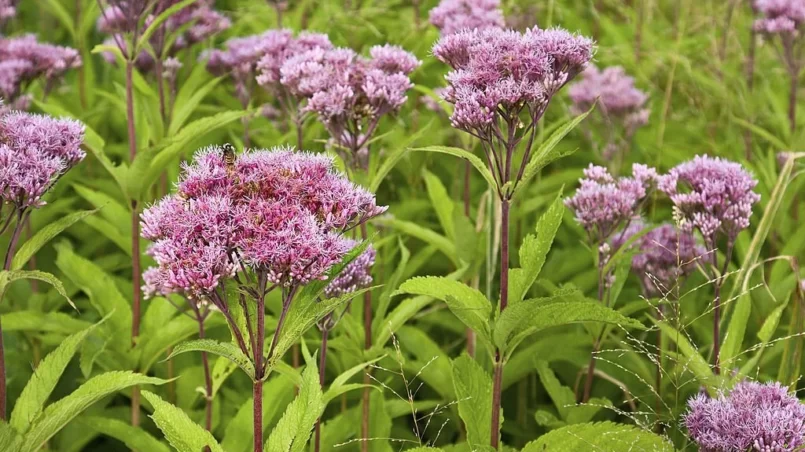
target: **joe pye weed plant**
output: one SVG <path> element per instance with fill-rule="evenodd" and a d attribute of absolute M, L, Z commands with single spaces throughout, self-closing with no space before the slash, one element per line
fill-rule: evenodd
<path fill-rule="evenodd" d="M 306 452 L 795 451 L 805 443 L 801 374 L 805 334 L 803 159 L 799 121 L 803 1 L 702 2 L 677 1 L 319 0 L 0 0 L 0 276 L 0 451 Z"/>

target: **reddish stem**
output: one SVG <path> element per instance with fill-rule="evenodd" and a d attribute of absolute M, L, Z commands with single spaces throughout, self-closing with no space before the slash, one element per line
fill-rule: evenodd
<path fill-rule="evenodd" d="M 253 420 L 254 442 L 254 452 L 262 452 L 263 448 L 262 414 L 262 389 L 263 383 L 261 379 L 255 379 L 253 386 Z"/>
<path fill-rule="evenodd" d="M 322 336 L 319 366 L 319 379 L 322 390 L 324 390 L 325 382 L 325 375 L 326 359 L 328 344 L 328 339 L 330 327 L 330 320 L 332 313 L 323 320 Z M 321 428 L 321 418 L 319 418 L 316 423 L 315 428 L 315 435 L 314 452 L 320 452 Z"/>
<path fill-rule="evenodd" d="M 368 385 L 371 384 L 368 369 L 364 376 L 363 383 L 367 385 L 364 389 L 362 397 L 363 401 L 362 408 L 361 434 L 364 441 L 361 442 L 361 448 L 362 452 L 368 452 L 368 447 L 369 443 L 367 439 L 369 435 L 370 413 L 370 389 Z M 365 349 L 368 350 L 372 348 L 372 300 L 371 291 L 366 291 L 363 295 L 363 307 L 365 338 Z M 368 235 L 365 222 L 360 224 L 361 239 L 366 240 Z"/>
<path fill-rule="evenodd" d="M 508 304 L 508 276 L 509 254 L 509 231 L 510 221 L 509 216 L 510 200 L 504 198 L 501 202 L 501 258 L 500 267 L 501 271 L 500 284 L 500 309 L 501 313 L 505 310 Z M 501 400 L 503 368 L 504 364 L 500 350 L 496 350 L 495 363 L 495 369 L 493 385 L 493 396 L 491 418 L 491 439 L 490 444 L 496 451 L 499 447 L 500 433 L 500 422 Z"/>

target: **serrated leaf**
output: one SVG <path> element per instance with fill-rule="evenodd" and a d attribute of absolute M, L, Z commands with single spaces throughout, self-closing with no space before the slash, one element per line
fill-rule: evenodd
<path fill-rule="evenodd" d="M 531 300 L 527 300 L 506 309 L 500 316 L 495 326 L 493 334 L 495 345 L 505 351 L 507 356 L 511 354 L 519 343 L 530 335 L 542 330 L 556 326 L 586 322 L 595 322 L 619 325 L 626 328 L 646 329 L 639 321 L 624 316 L 618 312 L 606 307 L 597 301 L 542 302 Z"/>
<path fill-rule="evenodd" d="M 417 277 L 410 279 L 401 285 L 394 295 L 407 293 L 417 295 L 424 295 L 444 301 L 456 317 L 478 334 L 478 338 L 491 345 L 491 335 L 489 321 L 492 310 L 492 305 L 481 292 L 461 282 L 444 277 L 428 277 Z"/>
<path fill-rule="evenodd" d="M 20 448 L 22 444 L 22 436 L 13 428 L 3 420 L 0 418 L 0 450 L 7 452 L 17 452 Z"/>
<path fill-rule="evenodd" d="M 251 379 L 255 379 L 255 371 L 254 366 L 250 359 L 235 345 L 229 342 L 221 342 L 210 339 L 198 339 L 180 343 L 174 348 L 172 353 L 165 359 L 170 359 L 180 354 L 192 351 L 199 351 L 206 352 L 226 358 L 240 367 Z"/>
<path fill-rule="evenodd" d="M 74 224 L 97 211 L 97 210 L 91 210 L 75 212 L 50 223 L 41 229 L 32 237 L 25 242 L 16 252 L 11 265 L 11 270 L 21 270 L 32 256 L 51 240 L 63 231 Z"/>
<path fill-rule="evenodd" d="M 57 292 L 66 299 L 69 304 L 75 309 L 77 309 L 67 293 L 61 281 L 55 276 L 49 273 L 37 270 L 14 270 L 12 271 L 0 271 L 0 297 L 3 294 L 8 284 L 15 281 L 24 279 L 29 280 L 36 280 L 48 283 L 55 288 Z"/>
<path fill-rule="evenodd" d="M 673 452 L 675 447 L 665 438 L 650 432 L 631 425 L 606 422 L 592 423 L 571 425 L 554 430 L 527 444 L 522 452 L 575 452 L 583 450 L 592 450 L 604 452 L 621 452 L 625 451 L 638 452 Z"/>
<path fill-rule="evenodd" d="M 265 445 L 264 452 L 303 452 L 311 435 L 314 425 L 323 412 L 324 406 L 323 394 L 319 383 L 318 370 L 314 360 L 310 360 L 303 373 L 303 383 L 296 398 L 287 408 L 284 414 L 271 433 Z"/>
<path fill-rule="evenodd" d="M 551 248 L 555 236 L 561 223 L 564 212 L 564 206 L 560 191 L 557 197 L 537 222 L 536 231 L 536 236 L 530 234 L 524 238 L 519 253 L 521 269 L 511 269 L 509 273 L 509 306 L 516 304 L 522 300 L 539 275 L 546 260 L 547 255 Z"/>
<path fill-rule="evenodd" d="M 453 360 L 453 381 L 458 404 L 459 414 L 465 425 L 468 443 L 473 447 L 487 445 L 491 437 L 491 431 L 492 383 L 492 379 L 476 361 L 467 355 L 463 355 Z"/>
<path fill-rule="evenodd" d="M 157 385 L 163 384 L 168 381 L 127 371 L 103 373 L 89 380 L 69 395 L 47 407 L 32 424 L 24 438 L 22 452 L 33 452 L 38 450 L 51 438 L 69 422 L 94 403 L 109 395 L 121 390 L 132 386 L 152 384 Z"/>
<path fill-rule="evenodd" d="M 151 417 L 163 433 L 171 446 L 179 452 L 189 452 L 202 451 L 207 446 L 211 452 L 225 452 L 211 433 L 192 421 L 181 409 L 165 401 L 155 394 L 148 391 L 142 391 L 143 397 L 153 406 L 154 411 Z"/>
<path fill-rule="evenodd" d="M 410 151 L 425 152 L 431 152 L 448 154 L 468 160 L 478 172 L 480 172 L 491 188 L 496 189 L 497 187 L 497 183 L 493 175 L 482 160 L 470 152 L 459 148 L 444 146 L 430 146 L 422 148 L 414 148 Z"/>
<path fill-rule="evenodd" d="M 17 400 L 11 415 L 9 424 L 21 433 L 25 433 L 30 425 L 43 409 L 46 402 L 81 343 L 94 328 L 106 319 L 102 319 L 99 323 L 72 335 L 63 340 L 59 346 L 45 357 L 39 364 Z"/>
<path fill-rule="evenodd" d="M 170 452 L 169 448 L 142 428 L 135 427 L 126 422 L 109 417 L 95 416 L 82 416 L 77 419 L 86 428 L 118 440 L 122 442 L 133 451 L 144 452 Z"/>

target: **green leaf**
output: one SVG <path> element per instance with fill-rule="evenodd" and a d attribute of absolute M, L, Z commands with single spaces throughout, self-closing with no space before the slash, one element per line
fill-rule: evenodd
<path fill-rule="evenodd" d="M 404 294 L 424 295 L 444 301 L 456 317 L 476 333 L 480 339 L 491 345 L 491 334 L 489 320 L 492 310 L 492 305 L 481 292 L 461 282 L 445 277 L 427 276 L 429 277 L 415 277 L 403 283 L 393 295 Z"/>
<path fill-rule="evenodd" d="M 0 271 L 0 297 L 3 294 L 8 284 L 14 281 L 23 279 L 32 280 L 38 280 L 49 284 L 54 287 L 59 294 L 64 297 L 71 306 L 75 309 L 78 309 L 76 307 L 68 295 L 61 281 L 53 275 L 49 273 L 37 270 L 16 270 L 12 271 Z"/>
<path fill-rule="evenodd" d="M 324 401 L 315 360 L 311 359 L 308 363 L 303 374 L 303 383 L 296 398 L 287 408 L 284 414 L 271 433 L 265 446 L 264 452 L 303 452 L 311 435 L 312 430 L 317 420 L 321 415 L 324 409 Z"/>
<path fill-rule="evenodd" d="M 69 395 L 47 407 L 32 424 L 28 433 L 24 436 L 22 452 L 32 452 L 38 450 L 51 438 L 69 422 L 90 406 L 105 397 L 123 389 L 133 386 L 151 384 L 159 385 L 168 382 L 158 378 L 154 378 L 127 371 L 104 373 L 89 380 Z"/>
<path fill-rule="evenodd" d="M 67 334 L 72 334 L 78 332 L 91 326 L 89 322 L 77 319 L 67 314 L 60 312 L 43 312 L 30 310 L 5 313 L 2 316 L 3 330 L 7 332 L 12 331 L 39 332 Z"/>
<path fill-rule="evenodd" d="M 570 411 L 576 404 L 574 392 L 569 387 L 562 385 L 553 372 L 547 362 L 543 361 L 538 361 L 536 366 L 540 380 L 542 384 L 555 406 L 562 420 L 566 420 Z"/>
<path fill-rule="evenodd" d="M 7 452 L 16 452 L 20 449 L 22 442 L 22 438 L 19 433 L 2 419 L 0 419 L 0 450 Z"/>
<path fill-rule="evenodd" d="M 155 332 L 141 339 L 136 348 L 140 352 L 140 371 L 144 372 L 148 371 L 155 362 L 161 358 L 168 349 L 183 340 L 194 335 L 198 332 L 198 323 L 186 316 L 180 315 L 169 322 L 160 328 Z M 205 322 L 207 329 L 216 326 L 223 325 L 226 321 L 220 316 L 211 316 Z"/>
<path fill-rule="evenodd" d="M 142 428 L 135 427 L 126 422 L 106 416 L 81 416 L 77 420 L 85 428 L 89 429 L 118 440 L 122 442 L 133 451 L 146 452 L 170 452 L 169 448 Z"/>
<path fill-rule="evenodd" d="M 25 433 L 30 425 L 43 409 L 46 402 L 84 338 L 95 328 L 96 324 L 80 332 L 67 337 L 55 350 L 47 355 L 39 364 L 17 400 L 10 418 L 10 425 L 20 432 Z"/>
<path fill-rule="evenodd" d="M 325 406 L 331 401 L 337 397 L 349 391 L 365 387 L 368 385 L 360 384 L 347 384 L 348 380 L 365 369 L 366 367 L 379 361 L 385 357 L 385 355 L 375 359 L 359 364 L 348 369 L 342 373 L 337 377 L 333 381 L 323 396 L 323 402 Z"/>
<path fill-rule="evenodd" d="M 151 417 L 163 433 L 173 448 L 180 452 L 189 452 L 202 451 L 205 447 L 209 447 L 211 452 L 224 452 L 211 433 L 192 421 L 183 410 L 165 401 L 155 394 L 148 391 L 142 391 L 143 397 L 153 406 L 154 411 Z"/>
<path fill-rule="evenodd" d="M 236 413 L 226 425 L 222 446 L 226 452 L 248 452 L 253 451 L 253 400 L 250 396 L 238 409 Z M 294 384 L 290 379 L 283 376 L 279 376 L 268 379 L 263 385 L 263 399 L 271 402 L 262 404 L 263 410 L 263 430 L 266 426 L 274 424 L 294 398 Z"/>
<path fill-rule="evenodd" d="M 455 229 L 453 219 L 454 204 L 447 191 L 439 178 L 430 172 L 425 170 L 423 174 L 429 198 L 438 218 L 443 231 L 449 240 L 455 241 Z"/>
<path fill-rule="evenodd" d="M 198 339 L 180 343 L 166 359 L 170 359 L 180 354 L 192 351 L 199 351 L 206 352 L 226 358 L 237 365 L 254 381 L 255 375 L 255 371 L 254 366 L 250 359 L 235 345 L 229 342 L 221 342 L 210 339 Z"/>
<path fill-rule="evenodd" d="M 491 188 L 496 189 L 498 185 L 493 175 L 482 160 L 470 152 L 456 147 L 438 146 L 429 146 L 422 148 L 414 148 L 410 151 L 443 153 L 459 157 L 468 160 L 481 174 Z"/>
<path fill-rule="evenodd" d="M 566 156 L 575 151 L 559 151 L 555 149 L 565 136 L 571 131 L 589 115 L 595 107 L 594 104 L 589 110 L 576 117 L 569 120 L 553 132 L 538 148 L 531 157 L 524 170 L 523 177 L 517 187 L 518 188 L 523 186 L 546 166 L 554 161 Z M 518 190 L 515 189 L 515 195 Z"/>
<path fill-rule="evenodd" d="M 374 175 L 369 185 L 369 192 L 376 192 L 385 178 L 396 165 L 407 153 L 409 149 L 402 147 L 395 151 L 385 159 Z"/>
<path fill-rule="evenodd" d="M 199 0 L 184 0 L 166 9 L 155 18 L 148 26 L 139 39 L 135 48 L 135 55 L 140 53 L 143 49 L 143 46 L 148 43 L 148 41 L 153 34 L 164 22 L 184 8 L 194 3 Z"/>
<path fill-rule="evenodd" d="M 119 351 L 129 351 L 131 347 L 129 334 L 121 334 L 130 330 L 132 314 L 129 302 L 120 292 L 111 276 L 94 263 L 75 254 L 73 250 L 64 244 L 56 244 L 57 254 L 56 264 L 63 273 L 88 295 L 92 306 L 103 316 L 110 316 L 109 320 L 103 329 L 109 333 L 111 347 Z"/>
<path fill-rule="evenodd" d="M 86 210 L 72 213 L 57 220 L 45 226 L 23 244 L 16 253 L 12 261 L 11 270 L 20 270 L 27 263 L 29 259 L 47 243 L 67 228 L 86 217 L 96 212 L 98 210 Z"/>
<path fill-rule="evenodd" d="M 268 368 L 272 368 L 291 346 L 299 341 L 303 334 L 309 330 L 328 314 L 353 299 L 372 289 L 371 287 L 355 291 L 335 298 L 320 300 L 318 296 L 314 297 L 300 297 L 293 301 L 290 308 L 273 356 L 269 359 Z"/>
<path fill-rule="evenodd" d="M 522 452 L 575 452 L 585 450 L 592 450 L 604 452 L 642 451 L 650 452 L 671 452 L 675 450 L 672 444 L 666 439 L 653 433 L 631 425 L 607 422 L 592 423 L 571 425 L 554 430 L 527 444 Z"/>
<path fill-rule="evenodd" d="M 556 326 L 586 322 L 597 322 L 618 325 L 628 328 L 646 329 L 639 321 L 624 316 L 618 312 L 607 307 L 596 301 L 551 302 L 532 300 L 527 300 L 508 308 L 501 314 L 495 326 L 494 333 L 494 344 L 510 355 L 521 341 L 530 335 L 542 330 Z"/>
<path fill-rule="evenodd" d="M 773 226 L 790 181 L 795 162 L 795 159 L 788 159 L 781 170 L 763 215 L 744 258 L 742 265 L 736 277 L 730 299 L 738 297 L 719 353 L 719 361 L 728 365 L 734 361 L 740 352 L 749 317 L 751 312 L 751 297 L 749 293 L 749 282 L 753 272 L 756 267 L 761 250 Z M 730 304 L 724 304 L 725 317 L 730 308 Z"/>
<path fill-rule="evenodd" d="M 184 82 L 176 101 L 174 107 L 174 112 L 171 118 L 171 122 L 168 131 L 168 136 L 174 136 L 184 124 L 205 97 L 226 77 L 223 76 L 212 79 L 203 86 L 192 92 L 192 96 L 188 92 L 187 99 L 179 102 L 179 98 L 185 93 L 182 92 L 188 84 Z M 203 65 L 199 65 L 203 70 L 202 75 L 206 75 L 206 69 Z M 194 67 L 194 73 L 191 77 L 196 76 Z"/>
<path fill-rule="evenodd" d="M 413 222 L 406 221 L 393 218 L 384 217 L 373 220 L 376 224 L 389 227 L 432 245 L 450 259 L 454 264 L 458 264 L 457 255 L 454 242 L 444 236 Z"/>
<path fill-rule="evenodd" d="M 511 269 L 509 273 L 509 306 L 516 304 L 522 300 L 539 275 L 546 260 L 547 255 L 550 250 L 557 231 L 562 221 L 562 217 L 565 210 L 560 191 L 557 197 L 547 210 L 540 218 L 536 226 L 536 236 L 530 234 L 524 238 L 519 253 L 521 269 Z"/>
<path fill-rule="evenodd" d="M 63 4 L 58 0 L 46 0 L 47 8 L 43 8 L 43 11 L 51 13 L 70 34 L 72 41 L 76 42 L 77 38 L 76 31 L 73 18 L 69 12 L 65 8 Z"/>
<path fill-rule="evenodd" d="M 189 144 L 210 132 L 224 127 L 248 114 L 248 111 L 227 111 L 211 116 L 199 119 L 187 125 L 174 135 L 164 144 L 150 149 L 137 155 L 128 172 L 127 183 L 127 193 L 130 198 L 137 199 L 143 199 L 152 185 L 179 154 L 186 152 Z"/>
<path fill-rule="evenodd" d="M 706 386 L 711 395 L 715 395 L 715 390 L 720 388 L 719 381 L 719 377 L 715 375 L 705 359 L 700 354 L 697 349 L 693 346 L 686 336 L 665 322 L 651 319 L 661 330 L 665 337 L 666 337 L 675 343 L 680 354 L 686 359 L 678 364 L 683 368 L 690 371 L 702 385 Z"/>
<path fill-rule="evenodd" d="M 492 418 L 490 408 L 492 404 L 492 379 L 475 360 L 467 355 L 462 355 L 453 361 L 453 381 L 458 402 L 459 414 L 465 425 L 468 443 L 473 447 L 487 445 L 491 437 L 491 422 Z"/>

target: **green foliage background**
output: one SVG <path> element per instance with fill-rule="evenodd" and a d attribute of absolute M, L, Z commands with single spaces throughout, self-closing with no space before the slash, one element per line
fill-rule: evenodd
<path fill-rule="evenodd" d="M 292 425 L 279 421 L 287 410 L 323 409 L 323 451 L 359 451 L 361 363 L 374 360 L 370 451 L 390 451 L 431 445 L 453 452 L 488 439 L 491 363 L 480 333 L 477 361 L 465 356 L 465 323 L 475 323 L 498 346 L 523 333 L 504 371 L 503 440 L 510 450 L 582 450 L 605 437 L 630 438 L 628 450 L 665 449 L 670 443 L 650 434 L 661 430 L 676 450 L 695 450 L 679 426 L 687 398 L 704 386 L 711 394 L 745 376 L 797 385 L 802 357 L 802 298 L 796 261 L 805 257 L 805 202 L 801 163 L 779 166 L 777 152 L 802 149 L 804 126 L 789 130 L 787 115 L 789 81 L 771 43 L 758 40 L 754 89 L 748 89 L 745 68 L 753 13 L 745 1 L 641 0 L 504 0 L 506 15 L 515 26 L 559 26 L 597 37 L 597 66 L 621 65 L 650 96 L 651 122 L 639 130 L 626 160 L 667 169 L 700 153 L 741 161 L 758 179 L 761 197 L 749 229 L 739 236 L 726 285 L 725 378 L 715 376 L 707 364 L 712 348 L 712 284 L 696 273 L 680 290 L 678 324 L 653 324 L 652 300 L 641 298 L 637 277 L 624 268 L 625 283 L 613 306 L 623 317 L 612 318 L 598 365 L 600 373 L 590 406 L 576 406 L 574 392 L 598 330 L 580 313 L 565 308 L 556 324 L 507 325 L 515 336 L 498 337 L 503 319 L 494 317 L 495 286 L 485 287 L 490 242 L 488 212 L 472 211 L 472 218 L 485 217 L 478 232 L 462 215 L 461 194 L 464 163 L 453 155 L 414 150 L 433 145 L 467 147 L 469 142 L 450 127 L 446 114 L 426 109 L 421 99 L 444 85 L 445 66 L 429 53 L 439 34 L 426 20 L 435 0 L 290 0 L 282 26 L 326 32 L 335 44 L 365 51 L 374 44 L 394 43 L 416 54 L 424 63 L 411 77 L 416 85 L 400 114 L 383 119 L 366 181 L 391 214 L 374 222 L 376 247 L 374 348 L 364 352 L 360 307 L 357 303 L 332 332 L 325 391 L 304 384 L 316 360 L 303 371 L 285 366 L 265 383 L 264 423 L 270 450 L 307 450 L 305 435 L 280 438 Z M 259 91 L 248 112 L 242 111 L 228 79 L 213 78 L 197 60 L 204 48 L 218 47 L 229 37 L 250 35 L 278 25 L 275 10 L 264 0 L 218 0 L 215 5 L 232 19 L 233 27 L 218 37 L 181 54 L 180 90 L 168 125 L 161 122 L 154 82 L 146 75 L 135 78 L 139 159 L 128 162 L 123 69 L 105 62 L 93 49 L 104 39 L 94 28 L 99 11 L 95 0 L 22 0 L 17 17 L 5 25 L 5 34 L 37 33 L 39 40 L 79 48 L 85 62 L 45 98 L 41 84 L 31 85 L 35 111 L 77 118 L 87 124 L 87 159 L 62 179 L 47 199 L 49 206 L 32 213 L 31 231 L 41 231 L 54 224 L 65 231 L 15 263 L 15 269 L 34 268 L 56 275 L 67 298 L 48 283 L 11 282 L 1 305 L 11 408 L 26 416 L 10 426 L 42 432 L 21 450 L 34 450 L 46 441 L 51 451 L 169 450 L 196 451 L 206 443 L 202 429 L 201 368 L 197 353 L 176 353 L 178 344 L 196 336 L 197 326 L 160 297 L 144 303 L 141 340 L 131 349 L 131 202 L 150 203 L 172 188 L 181 160 L 204 145 L 231 142 L 242 148 L 242 118 L 271 97 Z M 603 162 L 576 128 L 555 149 L 572 155 L 548 166 L 519 192 L 513 212 L 512 246 L 519 249 L 528 234 L 556 230 L 551 250 L 522 295 L 528 299 L 553 296 L 558 289 L 593 298 L 597 282 L 595 265 L 581 228 L 556 200 L 561 191 L 571 194 L 584 166 Z M 236 452 L 251 448 L 251 381 L 223 357 L 213 359 L 216 394 L 213 433 L 223 451 Z M 251 125 L 253 146 L 266 148 L 294 142 L 295 132 L 257 115 Z M 483 289 L 459 301 L 480 305 L 469 320 L 453 313 L 451 281 L 463 281 L 477 275 Z M 538 144 L 570 116 L 566 92 L 554 99 L 542 124 Z M 144 409 L 154 415 L 138 429 L 129 426 L 129 385 L 144 384 Z M 666 354 L 660 397 L 655 385 L 655 342 L 659 329 L 675 347 Z M 15 408 L 36 367 L 47 389 L 30 407 Z M 327 135 L 316 121 L 308 121 L 304 136 L 305 149 L 324 152 Z M 93 392 L 82 411 L 59 414 L 59 400 L 82 389 Z M 649 203 L 648 218 L 657 222 L 671 220 L 669 203 L 658 196 Z M 211 339 L 229 343 L 229 332 L 221 316 L 212 315 L 206 325 Z M 49 416 L 63 416 L 63 427 L 50 433 L 32 421 L 42 409 Z M 320 334 L 314 327 L 301 340 L 303 354 L 317 352 Z M 487 188 L 484 179 L 475 171 L 472 180 L 473 206 L 478 206 Z M 0 446 L 21 441 L 2 424 Z M 529 250 L 510 264 L 528 271 Z M 627 450 L 624 445 L 609 440 L 597 445 L 606 450 Z M 555 229 L 537 221 L 553 211 Z M 279 298 L 268 301 L 269 315 L 279 313 Z M 439 282 L 408 278 L 439 275 Z M 301 384 L 300 397 L 296 403 L 294 386 Z"/>

